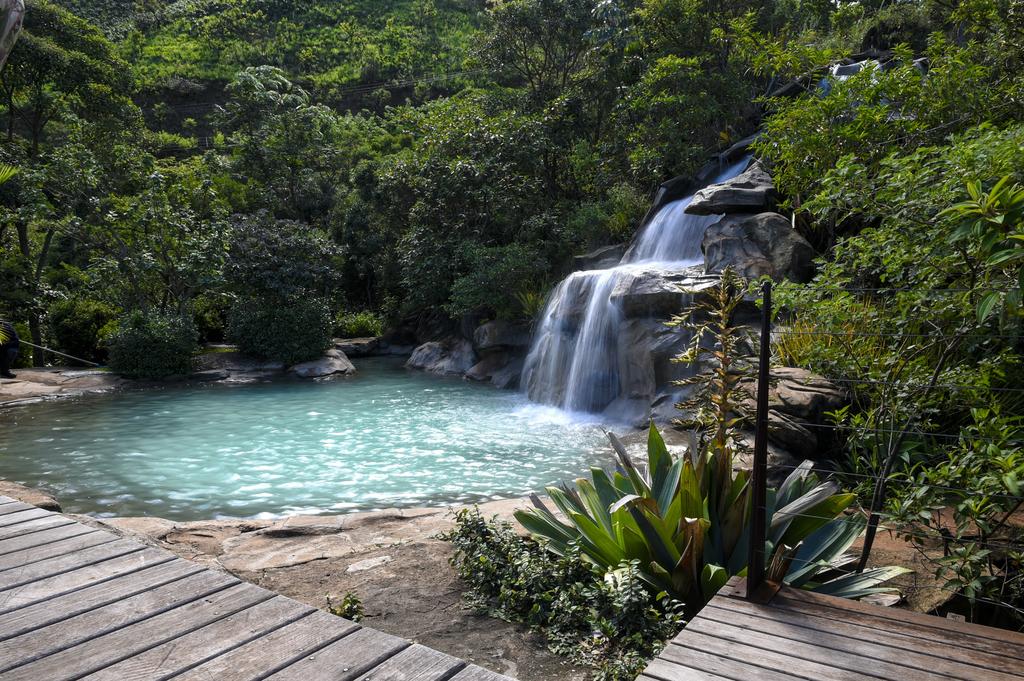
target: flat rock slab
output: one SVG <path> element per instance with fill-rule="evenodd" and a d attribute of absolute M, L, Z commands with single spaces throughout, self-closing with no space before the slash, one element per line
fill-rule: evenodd
<path fill-rule="evenodd" d="M 364 338 L 346 338 L 348 339 L 337 338 L 333 339 L 334 347 L 341 351 L 349 357 L 363 357 L 376 355 L 381 353 L 385 348 L 380 337 L 366 337 Z"/>
<path fill-rule="evenodd" d="M 67 397 L 90 393 L 108 392 L 131 383 L 107 371 L 56 368 L 32 369 L 15 369 L 17 379 L 0 379 L 0 406 L 13 406 L 37 400 L 41 398 Z"/>
<path fill-rule="evenodd" d="M 734 178 L 718 184 L 711 185 L 696 192 L 685 212 L 700 215 L 760 212 L 771 210 L 775 205 L 778 197 L 773 180 L 760 164 L 756 162 L 749 169 Z"/>
<path fill-rule="evenodd" d="M 12 498 L 24 503 L 32 505 L 49 511 L 60 512 L 61 508 L 55 497 L 41 490 L 24 486 L 13 482 L 0 480 L 0 496 Z"/>

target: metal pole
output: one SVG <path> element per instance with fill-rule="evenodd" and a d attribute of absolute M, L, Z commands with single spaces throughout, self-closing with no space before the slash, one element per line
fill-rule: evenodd
<path fill-rule="evenodd" d="M 747 598 L 752 598 L 763 582 L 766 562 L 765 549 L 767 525 L 766 510 L 767 447 L 770 367 L 771 314 L 772 310 L 772 280 L 766 280 L 762 286 L 762 317 L 757 387 L 755 437 L 753 463 L 750 482 L 751 488 L 751 511 L 749 556 L 747 578 Z"/>

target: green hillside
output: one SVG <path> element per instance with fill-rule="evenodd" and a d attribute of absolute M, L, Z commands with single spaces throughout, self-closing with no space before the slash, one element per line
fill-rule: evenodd
<path fill-rule="evenodd" d="M 66 0 L 61 4 L 98 25 L 118 43 L 120 56 L 132 64 L 142 90 L 157 90 L 182 78 L 200 83 L 229 81 L 241 67 L 264 65 L 278 66 L 316 91 L 318 97 L 341 106 L 356 105 L 381 106 L 392 101 L 387 90 L 367 90 L 359 86 L 384 82 L 403 85 L 395 88 L 396 96 L 421 98 L 460 87 L 481 70 L 471 54 L 483 21 L 483 3 L 470 0 L 406 0 L 334 2 L 300 2 L 296 0 L 185 0 L 177 2 L 124 2 L 113 0 L 98 3 Z"/>

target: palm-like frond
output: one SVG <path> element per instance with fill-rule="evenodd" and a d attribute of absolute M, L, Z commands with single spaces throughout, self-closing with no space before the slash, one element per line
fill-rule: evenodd
<path fill-rule="evenodd" d="M 8 164 L 0 164 L 0 184 L 4 184 L 11 179 L 17 174 L 18 170 L 16 167 Z"/>

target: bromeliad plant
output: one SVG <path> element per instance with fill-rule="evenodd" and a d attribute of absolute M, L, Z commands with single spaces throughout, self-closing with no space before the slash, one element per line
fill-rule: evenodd
<path fill-rule="evenodd" d="M 685 603 L 690 612 L 698 610 L 733 576 L 746 574 L 750 533 L 750 479 L 747 470 L 734 471 L 729 448 L 712 455 L 708 448 L 689 447 L 684 456 L 674 461 L 653 423 L 648 436 L 648 466 L 636 466 L 618 438 L 609 434 L 619 465 L 613 474 L 594 467 L 590 479 L 577 479 L 574 489 L 550 487 L 546 491 L 565 519 L 560 519 L 534 495 L 534 508 L 516 513 L 516 519 L 554 554 L 564 555 L 577 545 L 586 559 L 609 571 L 625 561 L 639 560 L 641 574 L 651 589 L 662 591 Z M 859 574 L 836 574 L 836 563 L 865 528 L 862 516 L 843 514 L 855 500 L 855 495 L 840 493 L 834 482 L 820 481 L 806 461 L 777 489 L 767 489 L 766 578 L 836 596 L 855 598 L 888 590 L 878 585 L 907 570 L 897 567 L 876 568 Z"/>

